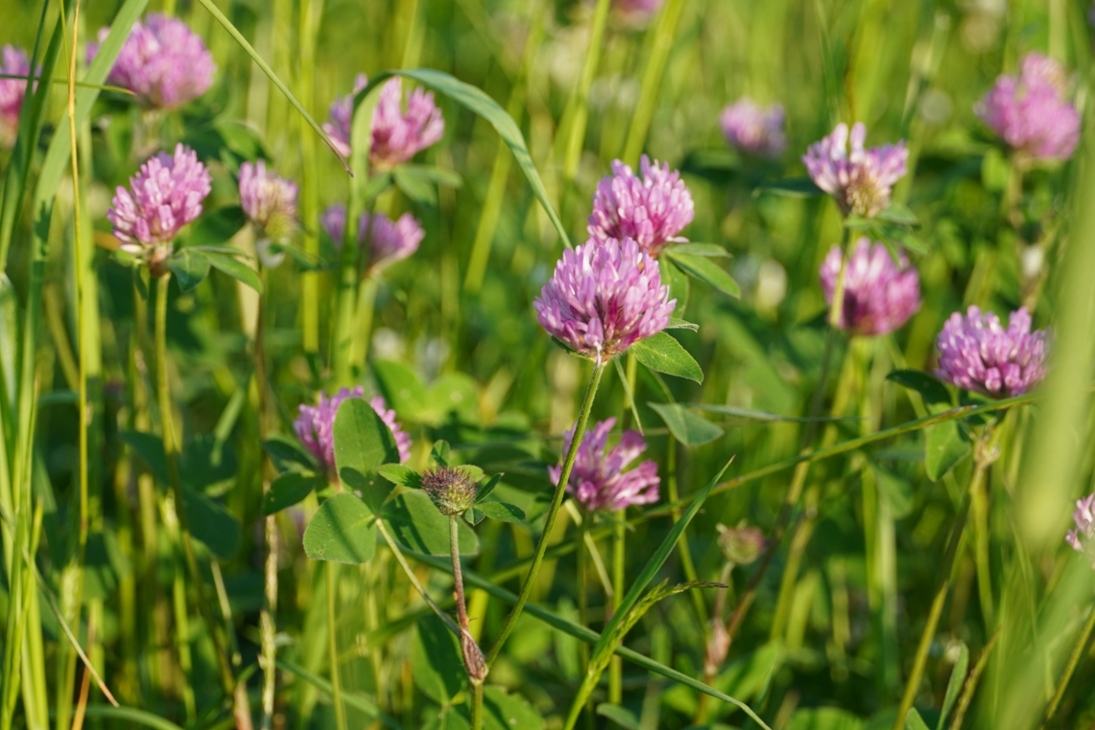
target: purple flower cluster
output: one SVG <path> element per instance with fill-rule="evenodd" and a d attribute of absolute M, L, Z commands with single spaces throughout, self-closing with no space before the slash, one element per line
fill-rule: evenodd
<path fill-rule="evenodd" d="M 333 428 L 338 409 L 345 400 L 352 398 L 364 398 L 363 388 L 359 386 L 352 390 L 343 388 L 330 398 L 321 392 L 316 406 L 300 405 L 297 419 L 294 423 L 294 430 L 303 445 L 317 460 L 322 468 L 330 475 L 336 475 Z M 382 397 L 378 396 L 370 400 L 370 405 L 391 431 L 396 442 L 400 458 L 400 463 L 405 463 L 410 459 L 412 442 L 408 434 L 402 430 L 397 420 L 395 412 L 389 408 Z"/>
<path fill-rule="evenodd" d="M 20 114 L 28 84 L 27 80 L 0 78 L 0 148 L 11 148 L 14 144 L 18 127 Z M 10 45 L 4 45 L 0 51 L 0 74 L 14 76 L 29 76 L 31 72 L 29 58 L 23 50 Z"/>
<path fill-rule="evenodd" d="M 625 23 L 634 26 L 644 25 L 654 17 L 664 4 L 664 0 L 614 0 L 613 8 Z"/>
<path fill-rule="evenodd" d="M 787 146 L 784 131 L 785 111 L 781 104 L 775 104 L 766 108 L 760 106 L 747 97 L 743 97 L 734 103 L 725 107 L 721 115 L 721 126 L 727 142 L 741 153 L 761 157 L 775 158 L 781 156 Z"/>
<path fill-rule="evenodd" d="M 408 97 L 406 113 L 402 108 L 402 79 L 393 77 L 382 86 L 373 119 L 370 158 L 371 164 L 381 168 L 390 168 L 407 161 L 420 151 L 438 142 L 444 134 L 444 120 L 431 92 L 416 88 Z M 329 121 L 322 126 L 338 151 L 346 157 L 351 154 L 351 132 L 354 95 L 367 85 L 367 77 L 360 73 L 355 80 L 354 92 L 333 102 L 329 110 Z"/>
<path fill-rule="evenodd" d="M 1051 160 L 1064 160 L 1071 156 L 1079 140 L 1081 119 L 1073 104 L 1066 98 L 1067 72 L 1056 61 L 1036 53 L 1030 53 L 1023 59 L 1019 76 L 1001 75 L 975 109 L 979 117 L 1012 149 L 1032 159 Z"/>
<path fill-rule="evenodd" d="M 198 217 L 202 211 L 202 202 L 211 190 L 211 176 L 192 149 L 179 144 L 172 155 L 162 152 L 149 159 L 130 180 L 131 191 L 119 186 L 106 216 L 114 228 L 114 235 L 122 242 L 121 249 L 148 262 L 154 273 L 171 252 L 171 244 L 181 228 Z"/>
<path fill-rule="evenodd" d="M 1076 551 L 1087 554 L 1092 560 L 1095 568 L 1095 493 L 1077 501 L 1073 517 L 1076 527 L 1067 534 L 1066 540 Z"/>
<path fill-rule="evenodd" d="M 906 174 L 908 152 L 903 141 L 897 144 L 868 149 L 864 147 L 866 128 L 862 123 L 855 123 L 850 132 L 846 124 L 840 123 L 831 134 L 809 147 L 802 159 L 809 174 L 817 186 L 834 198 L 845 216 L 851 214 L 867 217 L 875 216 L 888 207 L 893 185 Z"/>
<path fill-rule="evenodd" d="M 597 241 L 633 239 L 652 257 L 656 257 L 667 243 L 686 240 L 677 236 L 694 218 L 694 205 L 691 193 L 676 171 L 671 171 L 667 163 L 652 163 L 644 154 L 640 164 L 641 178 L 635 175 L 630 167 L 618 160 L 612 163 L 613 175 L 604 177 L 598 185 L 593 201 L 593 211 L 589 217 L 587 230 L 591 238 Z"/>
<path fill-rule="evenodd" d="M 360 245 L 368 244 L 368 258 L 365 271 L 375 274 L 393 263 L 407 258 L 416 252 L 425 234 L 424 229 L 410 213 L 405 213 L 394 222 L 382 213 L 369 214 L 364 212 L 358 220 L 357 239 Z M 346 208 L 341 204 L 334 204 L 326 209 L 321 216 L 321 224 L 336 246 L 341 246 L 344 240 L 346 220 Z"/>
<path fill-rule="evenodd" d="M 918 273 L 901 254 L 897 265 L 884 244 L 873 244 L 866 238 L 862 238 L 856 243 L 845 268 L 844 294 L 839 326 L 855 334 L 869 336 L 889 333 L 901 327 L 919 308 L 921 304 Z M 831 304 L 843 259 L 840 246 L 833 246 L 820 268 L 820 279 L 827 303 Z"/>
<path fill-rule="evenodd" d="M 657 262 L 630 237 L 619 241 L 611 238 L 604 241 L 590 240 L 575 249 L 566 249 L 552 276 L 533 304 L 539 322 L 547 332 L 575 353 L 602 362 L 622 353 L 635 342 L 661 332 L 668 324 L 677 300 L 670 300 L 668 287 L 662 285 Z"/>
<path fill-rule="evenodd" d="M 257 229 L 259 239 L 279 241 L 284 240 L 292 233 L 296 223 L 296 209 L 298 188 L 295 184 L 267 169 L 264 159 L 254 163 L 245 162 L 240 166 L 239 181 L 239 191 L 242 209 Z"/>
<path fill-rule="evenodd" d="M 632 430 L 624 431 L 617 446 L 607 449 L 607 437 L 615 423 L 615 418 L 610 418 L 597 424 L 585 434 L 579 446 L 566 489 L 568 493 L 572 494 L 587 512 L 601 510 L 618 511 L 634 505 L 650 504 L 657 501 L 660 482 L 656 463 L 648 459 L 629 471 L 623 471 L 646 450 L 646 444 L 641 434 Z M 548 468 L 550 479 L 557 485 L 562 474 L 562 464 Z M 573 428 L 564 435 L 564 453 L 569 451 L 573 437 Z"/>
<path fill-rule="evenodd" d="M 216 69 L 212 56 L 201 39 L 182 20 L 157 13 L 150 13 L 143 23 L 137 20 L 121 50 L 107 79 L 107 83 L 123 87 L 133 92 L 141 104 L 151 109 L 174 109 L 202 95 L 211 85 Z M 100 44 L 109 33 L 108 27 L 99 31 L 99 43 L 88 44 L 87 53 L 89 62 L 97 54 Z"/>
<path fill-rule="evenodd" d="M 1026 309 L 1021 308 L 1010 315 L 1008 328 L 1004 328 L 995 313 L 982 313 L 977 306 L 970 306 L 965 317 L 956 311 L 947 321 L 937 339 L 937 347 L 940 353 L 936 375 L 941 379 L 962 388 L 998 398 L 1021 395 L 1036 387 L 1045 376 L 1045 358 L 1047 346 L 1047 333 L 1043 329 L 1031 333 L 1031 319 Z"/>

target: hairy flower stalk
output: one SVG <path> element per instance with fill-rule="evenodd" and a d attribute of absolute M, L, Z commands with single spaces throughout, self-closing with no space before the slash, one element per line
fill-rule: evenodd
<path fill-rule="evenodd" d="M 202 202 L 211 190 L 211 176 L 192 149 L 178 143 L 172 156 L 162 151 L 144 163 L 134 177 L 130 178 L 130 190 L 119 186 L 107 214 L 122 250 L 148 265 L 152 276 L 165 276 L 167 260 L 173 252 L 173 242 L 181 228 L 196 219 L 202 212 Z"/>
<path fill-rule="evenodd" d="M 285 253 L 271 253 L 271 244 L 287 241 L 297 227 L 297 199 L 298 189 L 295 184 L 268 169 L 264 160 L 259 160 L 255 163 L 245 162 L 240 166 L 239 181 L 239 191 L 241 206 L 254 228 L 257 240 L 256 247 L 263 264 L 271 268 L 280 265 Z"/>
<path fill-rule="evenodd" d="M 893 185 L 905 175 L 908 152 L 903 142 L 869 149 L 865 148 L 866 128 L 862 123 L 857 123 L 849 130 L 846 124 L 840 123 L 831 134 L 809 147 L 802 159 L 808 173 L 817 186 L 834 198 L 844 216 L 853 215 L 872 217 L 888 208 Z"/>
<path fill-rule="evenodd" d="M 209 89 L 217 69 L 212 57 L 201 38 L 179 19 L 156 13 L 150 13 L 143 22 L 136 21 L 107 78 L 107 83 L 127 89 L 133 93 L 141 105 L 150 109 L 171 110 L 199 97 Z M 87 54 L 89 62 L 94 58 L 109 32 L 109 27 L 99 30 L 99 43 L 88 43 Z"/>
<path fill-rule="evenodd" d="M 425 236 L 425 230 L 410 213 L 405 213 L 394 222 L 382 213 L 365 213 L 359 217 L 356 236 L 359 244 L 365 248 L 366 255 L 362 265 L 366 276 L 376 275 L 392 264 L 414 255 Z M 345 236 L 346 210 L 345 205 L 335 204 L 326 209 L 321 217 L 321 225 L 336 246 L 341 246 Z"/>
<path fill-rule="evenodd" d="M 382 86 L 373 119 L 370 155 L 370 164 L 382 169 L 389 169 L 409 160 L 420 151 L 438 142 L 444 134 L 444 119 L 434 100 L 433 93 L 417 88 L 408 97 L 406 112 L 402 107 L 402 79 L 397 77 L 389 80 Z M 355 78 L 354 93 L 341 97 L 331 104 L 329 111 L 329 121 L 322 126 L 337 150 L 347 158 L 351 153 L 351 138 L 354 95 L 367 86 L 367 77 L 362 73 Z"/>
<path fill-rule="evenodd" d="M 836 326 L 853 334 L 869 336 L 889 333 L 901 327 L 919 308 L 921 304 L 918 273 L 903 254 L 899 255 L 897 264 L 884 244 L 873 243 L 861 237 L 845 263 L 840 246 L 833 246 L 820 269 L 820 278 L 826 301 L 832 307 L 837 281 L 844 266 L 843 306 L 836 306 Z"/>
<path fill-rule="evenodd" d="M 302 444 L 316 459 L 322 471 L 334 482 L 338 480 L 335 458 L 333 429 L 338 409 L 345 400 L 352 398 L 364 398 L 363 388 L 359 386 L 353 389 L 343 388 L 329 397 L 322 391 L 315 406 L 301 405 L 293 425 L 294 430 Z M 377 396 L 369 401 L 370 405 L 393 434 L 402 464 L 408 461 L 413 443 L 410 437 L 401 427 L 393 410 L 388 408 L 384 398 Z"/>
<path fill-rule="evenodd" d="M 742 154 L 765 158 L 779 158 L 786 148 L 786 137 L 784 131 L 785 111 L 782 105 L 774 104 L 766 108 L 759 105 L 745 96 L 722 110 L 720 122 L 724 136 L 729 144 Z"/>
<path fill-rule="evenodd" d="M 1019 76 L 1002 75 L 976 106 L 975 111 L 982 121 L 1021 158 L 1033 160 L 1064 160 L 1071 157 L 1079 141 L 1081 122 L 1079 114 L 1066 95 L 1068 76 L 1066 69 L 1051 59 L 1035 52 L 1023 57 Z"/>
<path fill-rule="evenodd" d="M 0 148 L 10 148 L 14 145 L 18 130 L 19 118 L 28 87 L 28 81 L 14 78 L 0 78 Z M 29 58 L 22 49 L 9 45 L 4 45 L 0 51 L 0 75 L 29 77 L 31 73 Z"/>
<path fill-rule="evenodd" d="M 646 450 L 646 444 L 642 434 L 633 430 L 624 431 L 618 444 L 611 449 L 607 448 L 607 437 L 617 421 L 613 416 L 586 432 L 579 446 L 570 477 L 565 487 L 567 492 L 573 496 L 587 513 L 598 511 L 615 512 L 631 506 L 654 503 L 658 500 L 660 481 L 656 462 L 645 460 L 629 471 L 624 470 Z M 563 467 L 562 463 L 548 469 L 551 480 L 558 486 Z M 569 452 L 573 439 L 573 428 L 564 434 L 564 452 Z"/>
<path fill-rule="evenodd" d="M 565 249 L 552 277 L 533 304 L 539 322 L 550 335 L 572 352 L 601 364 L 624 352 L 634 343 L 664 330 L 677 301 L 670 300 L 668 286 L 662 286 L 658 264 L 634 239 L 626 238 L 621 241 L 610 238 L 601 242 L 592 239 L 575 249 Z"/>
<path fill-rule="evenodd" d="M 1046 330 L 1031 331 L 1031 319 L 1025 307 L 1010 314 L 1008 328 L 1004 328 L 995 313 L 982 313 L 978 307 L 970 306 L 965 316 L 957 312 L 948 319 L 937 339 L 936 345 L 940 353 L 936 375 L 943 380 L 964 389 L 981 393 L 994 398 L 1005 398 L 1024 394 L 1038 385 L 1046 374 L 1045 363 L 1048 335 Z"/>
<path fill-rule="evenodd" d="M 677 171 L 671 171 L 667 163 L 652 162 L 644 154 L 640 163 L 641 177 L 634 174 L 631 167 L 616 159 L 612 164 L 613 174 L 602 179 L 598 185 L 593 201 L 593 210 L 588 220 L 587 230 L 591 239 L 603 243 L 609 240 L 623 241 L 631 238 L 650 256 L 656 258 L 666 244 L 688 240 L 678 236 L 692 221 L 694 216 L 694 203 L 690 192 Z"/>

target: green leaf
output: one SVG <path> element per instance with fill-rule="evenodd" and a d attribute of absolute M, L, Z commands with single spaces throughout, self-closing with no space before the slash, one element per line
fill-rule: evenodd
<path fill-rule="evenodd" d="M 690 276 L 704 282 L 730 296 L 740 298 L 740 287 L 726 271 L 713 262 L 707 257 L 703 256 L 677 252 L 673 250 L 667 250 L 667 254 L 674 263 Z"/>
<path fill-rule="evenodd" d="M 502 472 L 494 475 L 483 485 L 479 489 L 476 496 L 476 502 L 481 501 L 491 494 L 500 482 L 503 475 Z"/>
<path fill-rule="evenodd" d="M 384 464 L 397 464 L 399 460 L 398 449 L 392 432 L 366 400 L 359 398 L 351 398 L 343 401 L 337 412 L 333 430 L 335 457 L 337 472 L 344 486 L 358 493 L 373 512 L 379 514 L 383 503 L 391 492 L 391 484 L 380 478 L 377 470 Z"/>
<path fill-rule="evenodd" d="M 522 696 L 515 694 L 509 694 L 505 688 L 493 685 L 485 688 L 484 695 L 484 730 L 543 730 L 544 720 L 531 704 Z"/>
<path fill-rule="evenodd" d="M 712 243 L 708 243 L 686 242 L 672 245 L 663 249 L 663 253 L 671 255 L 684 254 L 705 257 L 729 257 L 730 253 L 722 246 Z"/>
<path fill-rule="evenodd" d="M 474 507 L 464 513 L 464 517 L 474 526 L 480 524 L 485 518 L 484 513 Z"/>
<path fill-rule="evenodd" d="M 552 205 L 546 189 L 532 159 L 519 127 L 502 107 L 478 88 L 463 82 L 446 73 L 431 69 L 407 69 L 403 70 L 390 70 L 374 75 L 367 87 L 354 96 L 355 110 L 364 98 L 388 79 L 395 75 L 400 75 L 413 80 L 449 98 L 477 114 L 491 124 L 511 151 L 519 167 L 531 186 L 534 195 L 540 203 L 566 246 L 572 245 L 563 222 Z"/>
<path fill-rule="evenodd" d="M 275 435 L 268 438 L 262 445 L 277 469 L 281 471 L 301 468 L 307 471 L 314 471 L 318 468 L 314 457 L 301 445 L 297 439 L 279 435 Z"/>
<path fill-rule="evenodd" d="M 525 513 L 521 509 L 514 505 L 502 502 L 478 502 L 475 508 L 486 516 L 492 519 L 504 522 L 520 522 L 526 519 Z"/>
<path fill-rule="evenodd" d="M 756 193 L 762 193 L 766 192 L 791 197 L 816 197 L 826 194 L 809 178 L 792 178 L 766 183 L 758 187 Z"/>
<path fill-rule="evenodd" d="M 698 446 L 715 440 L 724 434 L 723 429 L 680 405 L 675 403 L 664 404 L 654 403 L 647 403 L 651 408 L 660 415 L 674 437 L 686 446 Z"/>
<path fill-rule="evenodd" d="M 397 540 L 411 550 L 433 555 L 450 555 L 449 519 L 440 513 L 427 495 L 420 491 L 405 491 L 385 504 L 381 516 Z M 473 531 L 462 522 L 457 520 L 459 549 L 462 555 L 475 555 L 479 549 L 478 539 Z"/>
<path fill-rule="evenodd" d="M 898 226 L 909 228 L 913 228 L 921 225 L 918 219 L 909 208 L 899 203 L 891 203 L 888 208 L 879 213 L 876 217 L 879 220 Z"/>
<path fill-rule="evenodd" d="M 169 483 L 169 478 L 167 462 L 161 438 L 153 434 L 131 431 L 124 431 L 119 434 L 121 438 L 146 464 L 156 480 L 165 485 Z"/>
<path fill-rule="evenodd" d="M 393 183 L 393 177 L 392 173 L 387 171 L 370 176 L 368 180 L 361 189 L 366 203 L 372 202 L 383 193 L 390 188 Z"/>
<path fill-rule="evenodd" d="M 224 247 L 246 224 L 248 219 L 242 208 L 237 205 L 219 208 L 205 213 L 190 225 L 189 229 L 181 236 L 183 243 L 182 251 L 187 247 L 202 247 L 208 250 Z"/>
<path fill-rule="evenodd" d="M 6 409 L 14 409 L 16 397 L 16 363 L 18 348 L 19 325 L 18 321 L 19 313 L 18 297 L 6 273 L 0 272 L 0 372 L 3 376 L 0 385 L 4 390 L 2 403 Z M 11 423 L 11 413 L 3 413 L 4 423 Z"/>
<path fill-rule="evenodd" d="M 668 257 L 660 257 L 658 261 L 662 282 L 670 288 L 670 299 L 676 300 L 675 311 L 683 315 L 689 300 L 691 278 Z"/>
<path fill-rule="evenodd" d="M 968 646 L 963 642 L 959 642 L 953 669 L 947 687 L 939 718 L 935 730 L 944 730 L 945 722 L 958 699 L 960 693 L 966 681 L 970 656 Z"/>
<path fill-rule="evenodd" d="M 379 468 L 378 473 L 385 479 L 395 485 L 413 488 L 422 488 L 421 475 L 417 472 L 409 467 L 398 464 L 385 464 Z"/>
<path fill-rule="evenodd" d="M 416 688 L 431 699 L 443 705 L 449 704 L 464 688 L 467 682 L 467 676 L 460 649 L 455 636 L 437 616 L 431 614 L 416 622 L 410 657 L 411 670 Z"/>
<path fill-rule="evenodd" d="M 629 350 L 639 362 L 654 371 L 689 379 L 699 383 L 703 382 L 703 374 L 698 364 L 676 339 L 664 332 L 660 332 L 650 337 L 636 342 Z"/>
<path fill-rule="evenodd" d="M 186 292 L 193 290 L 208 276 L 210 269 L 210 261 L 202 253 L 184 248 L 175 252 L 167 261 L 167 267 L 175 276 L 181 291 Z"/>
<path fill-rule="evenodd" d="M 619 705 L 615 705 L 607 703 L 601 703 L 596 708 L 596 714 L 608 719 L 626 730 L 640 730 L 640 724 L 639 719 L 634 712 Z"/>
<path fill-rule="evenodd" d="M 204 254 L 215 268 L 245 284 L 261 294 L 263 290 L 262 283 L 254 269 L 232 256 L 223 253 L 206 250 Z"/>
<path fill-rule="evenodd" d="M 409 198 L 420 205 L 428 207 L 435 207 L 438 201 L 437 194 L 432 181 L 428 178 L 416 174 L 412 171 L 401 166 L 396 168 L 393 172 L 394 181 L 401 191 Z"/>
<path fill-rule="evenodd" d="M 232 558 L 239 549 L 241 538 L 241 528 L 236 518 L 223 507 L 200 492 L 184 488 L 183 492 L 187 518 L 192 536 L 205 545 L 217 556 L 224 559 Z"/>
<path fill-rule="evenodd" d="M 300 502 L 314 490 L 322 488 L 325 483 L 322 477 L 312 473 L 289 470 L 279 476 L 271 483 L 270 488 L 263 500 L 262 511 L 263 515 L 269 516 Z"/>
<path fill-rule="evenodd" d="M 351 494 L 343 492 L 334 495 L 325 501 L 313 516 L 304 532 L 303 545 L 306 553 L 310 559 L 350 564 L 360 564 L 370 561 L 375 553 L 376 541 L 375 516 L 364 502 Z"/>
<path fill-rule="evenodd" d="M 930 730 L 916 708 L 910 708 L 905 719 L 905 730 Z"/>
<path fill-rule="evenodd" d="M 410 163 L 404 163 L 398 168 L 406 171 L 410 174 L 429 180 L 440 185 L 457 188 L 463 186 L 463 179 L 457 172 L 430 165 L 425 165 Z"/>
<path fill-rule="evenodd" d="M 391 360 L 375 360 L 372 364 L 372 369 L 379 390 L 389 407 L 413 421 L 419 421 L 422 413 L 427 406 L 427 390 L 416 372 L 409 366 L 402 362 Z"/>
<path fill-rule="evenodd" d="M 439 440 L 433 444 L 429 458 L 431 466 L 448 466 L 451 456 L 450 447 L 447 441 Z"/>
<path fill-rule="evenodd" d="M 699 325 L 694 323 L 688 322 L 682 319 L 674 318 L 670 317 L 670 323 L 666 326 L 665 330 L 680 329 L 684 329 L 692 331 L 698 331 Z"/>
<path fill-rule="evenodd" d="M 291 92 L 289 88 L 278 76 L 234 25 L 219 9 L 212 0 L 198 0 L 244 50 L 266 75 L 274 85 L 278 89 L 338 158 L 346 167 L 346 161 L 336 149 L 331 141 L 321 127 L 311 116 Z M 103 79 L 98 79 L 95 83 L 101 83 Z M 115 58 L 111 56 L 111 64 Z M 89 77 L 86 81 L 93 81 Z"/>
<path fill-rule="evenodd" d="M 948 421 L 927 427 L 925 431 L 925 462 L 927 475 L 933 482 L 939 480 L 959 461 L 970 451 L 970 444 L 962 435 L 957 421 Z"/>
<path fill-rule="evenodd" d="M 949 407 L 952 402 L 951 396 L 944 385 L 934 377 L 924 372 L 912 370 L 896 370 L 888 374 L 886 379 L 896 383 L 908 389 L 918 392 L 923 398 L 926 405 L 944 404 Z"/>
<path fill-rule="evenodd" d="M 199 434 L 186 441 L 180 459 L 180 471 L 183 485 L 194 489 L 204 491 L 213 486 L 227 482 L 235 478 L 239 469 L 234 450 L 228 444 L 218 444 L 214 434 Z"/>

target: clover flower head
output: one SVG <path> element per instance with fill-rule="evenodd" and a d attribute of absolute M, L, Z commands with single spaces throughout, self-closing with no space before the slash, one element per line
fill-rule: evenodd
<path fill-rule="evenodd" d="M 29 82 L 21 79 L 0 78 L 0 148 L 9 148 L 14 145 L 19 123 L 19 118 Z M 11 76 L 31 76 L 29 57 L 22 49 L 9 45 L 4 45 L 0 50 L 0 74 Z"/>
<path fill-rule="evenodd" d="M 461 515 L 473 506 L 478 489 L 476 481 L 467 470 L 459 466 L 440 466 L 427 469 L 421 474 L 422 489 L 430 498 L 441 513 L 447 516 Z"/>
<path fill-rule="evenodd" d="M 862 123 L 857 123 L 849 130 L 846 124 L 840 122 L 830 135 L 810 146 L 802 159 L 809 174 L 817 186 L 834 198 L 844 215 L 852 214 L 867 217 L 874 216 L 888 208 L 893 185 L 905 175 L 908 152 L 903 142 L 869 149 L 865 148 L 866 128 Z"/>
<path fill-rule="evenodd" d="M 338 409 L 346 399 L 357 398 L 364 398 L 363 388 L 359 386 L 353 389 L 343 388 L 330 398 L 322 391 L 315 406 L 301 405 L 293 429 L 303 445 L 316 459 L 322 469 L 330 476 L 337 479 L 334 438 L 333 430 Z M 401 428 L 393 411 L 387 408 L 385 401 L 379 396 L 370 400 L 370 405 L 391 431 L 395 440 L 400 456 L 400 463 L 405 463 L 410 457 L 411 439 Z"/>
<path fill-rule="evenodd" d="M 140 103 L 147 108 L 171 110 L 203 95 L 210 87 L 217 68 L 210 53 L 201 39 L 180 19 L 152 12 L 144 20 L 135 22 L 107 78 L 107 83 L 122 87 L 134 93 Z M 99 30 L 99 42 L 88 44 L 87 54 L 89 62 L 94 58 L 109 32 L 109 27 Z"/>
<path fill-rule="evenodd" d="M 1045 360 L 1048 336 L 1045 330 L 1031 331 L 1031 319 L 1026 309 L 1021 308 L 1010 315 L 1008 327 L 1004 328 L 995 313 L 982 313 L 978 307 L 970 306 L 966 315 L 956 312 L 948 319 L 937 339 L 936 345 L 940 353 L 936 375 L 941 379 L 962 388 L 997 398 L 1011 397 L 1023 394 L 1037 386 L 1045 376 Z"/>
<path fill-rule="evenodd" d="M 977 114 L 987 126 L 1011 148 L 1027 158 L 1038 160 L 1064 160 L 1071 156 L 1079 141 L 1081 121 L 1076 108 L 1066 97 L 1068 81 L 1066 69 L 1054 60 L 1032 52 L 1022 60 L 1019 76 L 1001 75 L 975 108 Z"/>
<path fill-rule="evenodd" d="M 620 241 L 610 238 L 602 242 L 591 240 L 576 248 L 565 250 L 553 274 L 533 304 L 539 322 L 550 335 L 576 354 L 601 362 L 620 354 L 637 341 L 658 333 L 668 325 L 676 300 L 670 300 L 668 287 L 662 285 L 657 262 L 631 238 Z"/>
<path fill-rule="evenodd" d="M 766 540 L 762 531 L 758 528 L 749 526 L 743 523 L 735 527 L 728 527 L 720 523 L 716 525 L 718 533 L 717 542 L 726 562 L 742 566 L 750 564 L 758 558 L 766 545 Z"/>
<path fill-rule="evenodd" d="M 660 482 L 656 463 L 650 460 L 643 461 L 631 470 L 624 470 L 646 450 L 646 444 L 641 434 L 630 429 L 623 433 L 617 445 L 607 448 L 607 438 L 615 424 L 615 418 L 610 418 L 597 424 L 585 434 L 579 447 L 566 489 L 568 493 L 572 494 L 587 512 L 601 510 L 618 511 L 634 505 L 650 504 L 657 501 Z M 551 480 L 557 485 L 562 474 L 562 463 L 548 469 Z M 573 428 L 564 435 L 563 453 L 569 452 L 573 438 Z"/>
<path fill-rule="evenodd" d="M 599 183 L 593 199 L 593 210 L 588 220 L 587 232 L 595 241 L 633 239 L 651 256 L 656 257 L 667 243 L 687 240 L 677 236 L 694 218 L 694 203 L 690 192 L 677 171 L 672 171 L 666 163 L 652 162 L 644 155 L 640 163 L 640 177 L 634 174 L 631 167 L 618 160 L 612 163 L 613 175 L 604 177 Z"/>
<path fill-rule="evenodd" d="M 741 153 L 761 157 L 775 158 L 780 156 L 786 148 L 786 138 L 784 132 L 785 111 L 782 105 L 776 104 L 763 108 L 747 97 L 743 97 L 734 103 L 725 107 L 721 115 L 721 126 L 727 142 Z"/>
<path fill-rule="evenodd" d="M 178 143 L 173 156 L 161 151 L 143 164 L 136 175 L 130 179 L 130 189 L 118 187 L 106 216 L 114 228 L 114 235 L 122 242 L 121 249 L 146 261 L 155 274 L 171 252 L 173 241 L 181 228 L 198 217 L 202 211 L 202 202 L 211 190 L 211 176 L 192 149 Z"/>
<path fill-rule="evenodd" d="M 241 165 L 239 175 L 239 191 L 242 209 L 256 228 L 260 239 L 279 241 L 287 239 L 296 226 L 296 209 L 298 188 L 295 184 L 268 169 L 264 160 L 259 159 L 256 163 L 245 162 Z"/>
<path fill-rule="evenodd" d="M 919 308 L 921 303 L 918 272 L 901 253 L 896 264 L 888 249 L 881 243 L 872 244 L 867 238 L 861 238 L 856 244 L 846 264 L 843 305 L 840 311 L 839 327 L 856 334 L 869 336 L 889 333 L 901 327 Z M 840 246 L 833 246 L 820 268 L 820 278 L 826 301 L 831 305 L 843 258 Z"/>
<path fill-rule="evenodd" d="M 370 157 L 370 162 L 380 168 L 390 168 L 407 161 L 420 151 L 438 142 L 444 134 L 444 120 L 431 92 L 416 88 L 408 98 L 406 112 L 402 106 L 402 80 L 396 77 L 383 84 L 373 118 Z M 322 126 L 337 150 L 345 156 L 351 155 L 351 136 L 354 95 L 367 86 L 367 77 L 362 73 L 355 78 L 354 92 L 333 102 L 329 110 L 329 120 Z"/>
<path fill-rule="evenodd" d="M 654 17 L 664 4 L 664 0 L 613 0 L 613 9 L 626 24 L 636 28 L 645 25 Z"/>
<path fill-rule="evenodd" d="M 1093 568 L 1095 565 L 1095 493 L 1076 501 L 1076 508 L 1073 516 L 1075 528 L 1067 533 L 1066 540 L 1069 545 L 1079 552 L 1086 554 L 1092 561 Z"/>
<path fill-rule="evenodd" d="M 405 213 L 394 222 L 382 213 L 364 213 L 359 217 L 356 235 L 359 245 L 367 246 L 367 271 L 376 273 L 399 261 L 407 258 L 416 252 L 425 235 L 424 229 L 410 213 Z M 333 204 L 322 213 L 320 223 L 336 247 L 342 247 L 345 233 L 346 209 L 343 204 Z"/>

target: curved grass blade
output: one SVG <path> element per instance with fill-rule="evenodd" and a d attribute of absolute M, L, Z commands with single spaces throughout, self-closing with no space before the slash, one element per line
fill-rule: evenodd
<path fill-rule="evenodd" d="M 321 138 L 327 146 L 338 158 L 347 172 L 352 174 L 348 162 L 336 149 L 330 139 L 320 126 L 307 111 L 287 86 L 232 23 L 211 0 L 197 0 L 207 10 L 252 59 L 309 125 Z"/>
<path fill-rule="evenodd" d="M 114 707 L 103 705 L 88 705 L 86 709 L 86 716 L 90 719 L 109 719 L 129 722 L 158 730 L 183 730 L 182 727 L 168 720 L 147 711 L 129 707 Z"/>
<path fill-rule="evenodd" d="M 566 246 L 571 248 L 572 244 L 559 215 L 551 203 L 542 180 L 534 164 L 520 129 L 505 109 L 480 89 L 457 79 L 449 74 L 433 69 L 405 69 L 384 71 L 372 77 L 368 85 L 354 96 L 355 111 L 365 97 L 385 81 L 396 75 L 409 78 L 449 98 L 472 111 L 491 124 L 511 151 L 530 185 L 533 193 L 542 206 Z M 205 4 L 211 0 L 199 0 Z"/>
<path fill-rule="evenodd" d="M 358 695 L 348 692 L 342 692 L 342 700 L 347 705 L 363 712 L 392 730 L 402 730 L 402 725 L 394 718 L 382 712 L 374 702 Z M 309 683 L 329 695 L 333 692 L 331 684 L 324 679 L 291 662 L 279 659 L 276 664 L 279 669 L 290 673 Z"/>

